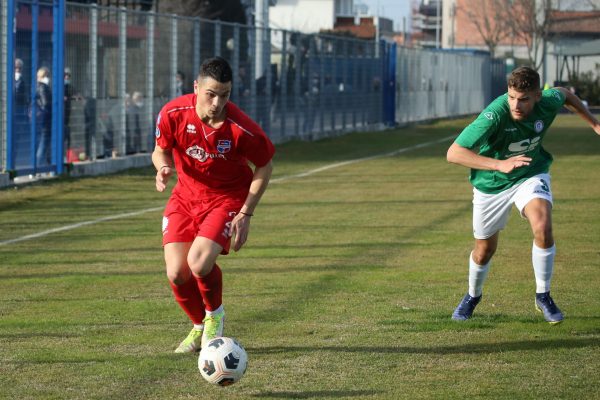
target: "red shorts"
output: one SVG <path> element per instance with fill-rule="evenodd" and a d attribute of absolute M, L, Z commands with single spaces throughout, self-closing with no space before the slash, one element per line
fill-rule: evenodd
<path fill-rule="evenodd" d="M 162 225 L 163 239 L 163 246 L 168 243 L 179 242 L 191 242 L 197 237 L 205 237 L 217 243 L 224 248 L 220 254 L 228 254 L 231 240 L 231 222 L 244 204 L 245 198 L 233 197 L 229 195 L 211 195 L 195 201 L 182 199 L 179 195 L 173 194 L 169 200 L 164 212 Z"/>

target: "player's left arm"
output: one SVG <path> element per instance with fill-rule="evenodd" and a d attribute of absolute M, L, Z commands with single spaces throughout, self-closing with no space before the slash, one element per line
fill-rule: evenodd
<path fill-rule="evenodd" d="M 234 218 L 232 222 L 232 235 L 234 236 L 233 249 L 237 252 L 245 243 L 247 239 L 249 231 L 250 221 L 255 209 L 267 187 L 272 174 L 273 169 L 272 162 L 270 161 L 263 166 L 255 168 L 252 182 L 246 199 L 238 214 Z"/>
<path fill-rule="evenodd" d="M 582 102 L 577 96 L 566 89 L 561 87 L 557 87 L 556 89 L 560 91 L 565 97 L 565 102 L 564 106 L 571 111 L 578 115 L 587 122 L 598 135 L 600 135 L 600 123 L 595 117 Z"/>

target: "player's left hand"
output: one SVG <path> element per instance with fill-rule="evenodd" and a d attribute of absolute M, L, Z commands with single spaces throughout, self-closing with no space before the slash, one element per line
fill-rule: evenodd
<path fill-rule="evenodd" d="M 600 135 L 600 123 L 596 123 L 598 124 L 595 124 L 593 128 L 596 133 L 596 134 Z"/>
<path fill-rule="evenodd" d="M 245 243 L 247 239 L 249 231 L 250 221 L 250 216 L 238 213 L 232 221 L 232 226 L 231 233 L 233 237 L 233 250 L 237 252 Z"/>

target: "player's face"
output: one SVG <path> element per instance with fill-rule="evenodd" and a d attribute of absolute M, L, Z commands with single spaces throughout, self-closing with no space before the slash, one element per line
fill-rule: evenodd
<path fill-rule="evenodd" d="M 197 96 L 197 107 L 201 115 L 212 119 L 217 118 L 222 115 L 225 105 L 228 101 L 230 96 L 232 84 L 231 82 L 223 83 L 217 81 L 211 78 L 205 78 L 194 82 L 194 92 Z"/>
<path fill-rule="evenodd" d="M 518 121 L 526 119 L 532 112 L 536 103 L 540 100 L 541 94 L 539 90 L 521 92 L 509 87 L 508 90 L 508 101 L 511 115 L 514 120 Z"/>

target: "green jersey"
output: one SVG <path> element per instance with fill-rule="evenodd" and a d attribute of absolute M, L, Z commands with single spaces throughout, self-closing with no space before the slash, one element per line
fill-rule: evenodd
<path fill-rule="evenodd" d="M 504 173 L 497 171 L 471 169 L 470 180 L 473 186 L 482 192 L 490 194 L 499 193 L 524 180 L 541 173 L 547 173 L 552 162 L 552 157 L 541 145 L 542 140 L 557 114 L 565 102 L 565 95 L 558 89 L 549 89 L 542 92 L 541 100 L 535 105 L 531 114 L 525 119 L 521 121 L 514 121 L 510 113 L 507 93 L 496 99 L 469 125 L 464 129 L 455 141 L 458 145 L 472 150 L 478 147 L 478 154 L 487 157 L 502 160 L 518 155 L 525 155 L 532 158 L 530 165 L 518 168 L 509 173 Z"/>

